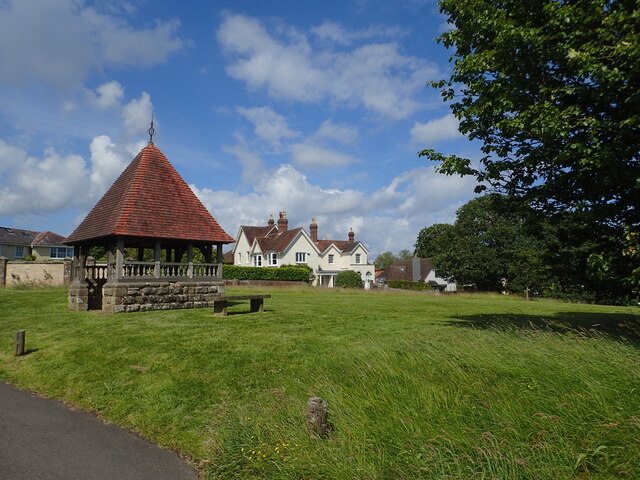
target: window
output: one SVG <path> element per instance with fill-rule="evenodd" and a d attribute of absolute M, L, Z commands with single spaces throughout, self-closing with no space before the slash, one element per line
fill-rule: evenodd
<path fill-rule="evenodd" d="M 249 264 L 251 260 L 251 256 L 249 251 L 247 251 L 246 254 L 246 263 Z"/>
<path fill-rule="evenodd" d="M 297 252 L 296 255 L 296 263 L 306 263 L 306 256 L 307 254 L 303 252 Z"/>
<path fill-rule="evenodd" d="M 355 257 L 355 262 L 356 264 L 360 264 L 361 262 L 361 254 L 356 254 Z"/>
<path fill-rule="evenodd" d="M 262 255 L 255 255 L 254 258 L 254 266 L 257 267 L 261 267 L 262 265 Z"/>
<path fill-rule="evenodd" d="M 334 256 L 333 254 L 329 254 L 328 257 L 328 263 L 330 264 L 334 264 Z"/>
<path fill-rule="evenodd" d="M 55 259 L 73 258 L 73 248 L 59 247 L 51 247 L 50 252 L 50 258 Z"/>
<path fill-rule="evenodd" d="M 15 250 L 15 254 L 16 258 L 24 258 L 24 247 L 22 246 L 16 246 Z"/>
<path fill-rule="evenodd" d="M 274 251 L 273 253 L 269 253 L 267 256 L 267 262 L 269 266 L 277 266 L 277 255 Z"/>
<path fill-rule="evenodd" d="M 238 256 L 237 261 L 238 265 L 241 264 L 242 257 L 241 252 L 238 252 Z"/>

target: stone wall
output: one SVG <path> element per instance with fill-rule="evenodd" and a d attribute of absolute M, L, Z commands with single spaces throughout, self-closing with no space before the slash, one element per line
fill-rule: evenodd
<path fill-rule="evenodd" d="M 8 261 L 3 258 L 0 262 L 0 287 L 25 286 L 60 286 L 70 284 L 71 268 L 71 261 L 36 261 L 32 262 L 18 261 Z"/>
<path fill-rule="evenodd" d="M 223 281 L 215 282 L 190 282 L 106 283 L 102 288 L 102 313 L 120 313 L 157 310 L 168 310 L 213 307 L 215 297 L 224 295 L 225 289 Z"/>

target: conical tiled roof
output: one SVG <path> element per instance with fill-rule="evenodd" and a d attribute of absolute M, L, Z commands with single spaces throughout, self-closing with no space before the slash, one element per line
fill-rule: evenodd
<path fill-rule="evenodd" d="M 216 243 L 231 243 L 235 240 L 225 232 L 202 204 L 186 183 L 158 148 L 150 143 L 140 152 L 72 234 L 64 242 L 70 244 L 116 235 L 123 236 L 146 237 Z"/>

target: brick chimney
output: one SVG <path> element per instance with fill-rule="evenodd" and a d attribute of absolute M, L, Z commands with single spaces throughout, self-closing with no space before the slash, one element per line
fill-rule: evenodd
<path fill-rule="evenodd" d="M 273 218 L 273 215 L 270 215 L 270 217 L 268 221 L 267 225 L 271 227 L 272 226 L 274 226 L 275 222 Z"/>
<path fill-rule="evenodd" d="M 349 243 L 350 242 L 354 242 L 355 240 L 355 234 L 352 229 L 352 227 L 350 227 L 348 234 Z"/>
<path fill-rule="evenodd" d="M 309 227 L 310 232 L 310 236 L 312 240 L 314 243 L 318 241 L 318 226 L 315 218 L 312 218 L 312 221 Z"/>
<path fill-rule="evenodd" d="M 288 230 L 288 220 L 286 217 L 286 213 L 285 211 L 281 211 L 280 213 L 279 211 L 278 228 L 278 233 L 282 233 Z"/>

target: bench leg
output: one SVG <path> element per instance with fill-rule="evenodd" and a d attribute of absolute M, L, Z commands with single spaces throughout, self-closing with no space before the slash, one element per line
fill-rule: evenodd
<path fill-rule="evenodd" d="M 263 299 L 251 299 L 250 302 L 250 311 L 253 312 L 263 312 Z"/>
<path fill-rule="evenodd" d="M 227 301 L 214 301 L 214 316 L 227 316 Z"/>

